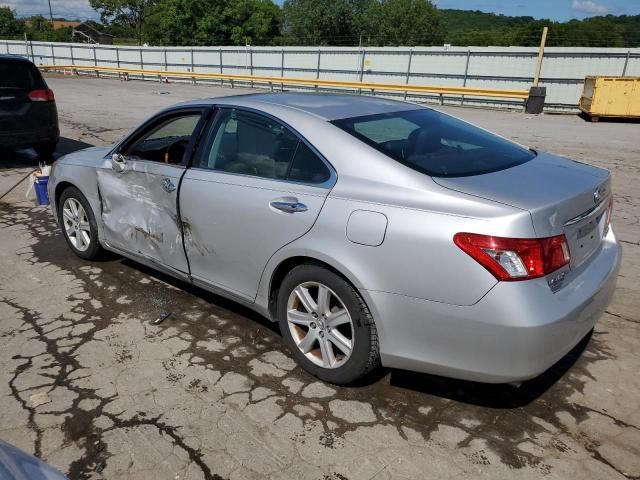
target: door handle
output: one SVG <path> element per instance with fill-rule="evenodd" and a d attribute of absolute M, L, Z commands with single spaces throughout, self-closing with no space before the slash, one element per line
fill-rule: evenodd
<path fill-rule="evenodd" d="M 170 193 L 177 189 L 176 188 L 176 187 L 173 183 L 170 178 L 166 177 L 164 177 L 161 182 L 163 190 L 164 190 L 168 193 Z"/>
<path fill-rule="evenodd" d="M 281 211 L 289 213 L 304 212 L 308 210 L 307 206 L 305 204 L 298 202 L 274 201 L 270 202 L 270 206 Z"/>

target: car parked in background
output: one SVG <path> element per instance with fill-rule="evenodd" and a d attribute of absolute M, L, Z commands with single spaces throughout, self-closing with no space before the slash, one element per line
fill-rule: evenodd
<path fill-rule="evenodd" d="M 49 89 L 44 79 L 36 66 L 25 58 L 17 56 L 0 55 L 0 148 L 34 148 L 39 156 L 46 158 L 53 156 L 59 137 L 59 130 L 57 110 L 53 91 Z"/>
<path fill-rule="evenodd" d="M 364 96 L 285 93 L 246 95 L 186 102 L 159 112 L 116 145 L 79 151 L 55 161 L 48 186 L 53 211 L 74 254 L 90 260 L 105 248 L 242 303 L 277 322 L 298 363 L 320 379 L 340 384 L 352 382 L 381 365 L 485 382 L 517 382 L 539 375 L 568 352 L 591 331 L 613 295 L 621 252 L 610 225 L 612 196 L 609 171 L 526 148 L 441 112 L 414 104 Z"/>

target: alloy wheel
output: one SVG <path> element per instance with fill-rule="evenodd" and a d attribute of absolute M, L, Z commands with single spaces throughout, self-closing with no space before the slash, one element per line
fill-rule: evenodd
<path fill-rule="evenodd" d="M 325 368 L 337 368 L 343 365 L 351 356 L 355 340 L 353 323 L 350 315 L 342 300 L 331 289 L 319 282 L 306 282 L 297 286 L 289 296 L 287 304 L 287 323 L 295 344 L 306 357 L 315 364 Z"/>
<path fill-rule="evenodd" d="M 80 202 L 74 198 L 67 198 L 63 205 L 62 213 L 65 232 L 71 244 L 79 251 L 84 252 L 89 248 L 91 242 L 90 231 L 90 225 L 86 211 Z"/>

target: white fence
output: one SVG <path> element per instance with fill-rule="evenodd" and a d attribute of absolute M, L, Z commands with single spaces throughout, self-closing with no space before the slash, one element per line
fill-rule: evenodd
<path fill-rule="evenodd" d="M 535 47 L 334 47 L 135 47 L 0 40 L 0 53 L 25 55 L 37 64 L 72 64 L 172 70 L 191 72 L 233 73 L 357 81 L 401 83 L 421 85 L 464 86 L 486 88 L 528 89 L 532 84 L 538 51 Z M 576 110 L 585 77 L 589 75 L 640 76 L 640 48 L 581 48 L 546 47 L 539 85 L 547 87 L 546 110 Z M 479 102 L 505 106 L 516 106 L 519 102 L 510 100 L 449 97 L 444 102 L 467 103 Z"/>

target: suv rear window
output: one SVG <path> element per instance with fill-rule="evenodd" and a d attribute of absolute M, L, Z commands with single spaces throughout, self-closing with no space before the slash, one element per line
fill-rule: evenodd
<path fill-rule="evenodd" d="M 367 144 L 410 168 L 434 177 L 454 177 L 478 175 L 505 169 L 524 163 L 535 157 L 534 152 L 484 130 L 445 114 L 429 109 L 419 109 L 335 120 L 332 123 Z"/>
<path fill-rule="evenodd" d="M 40 75 L 34 66 L 28 63 L 13 60 L 5 61 L 0 60 L 0 88 L 14 88 L 28 90 L 36 89 L 41 87 Z"/>

